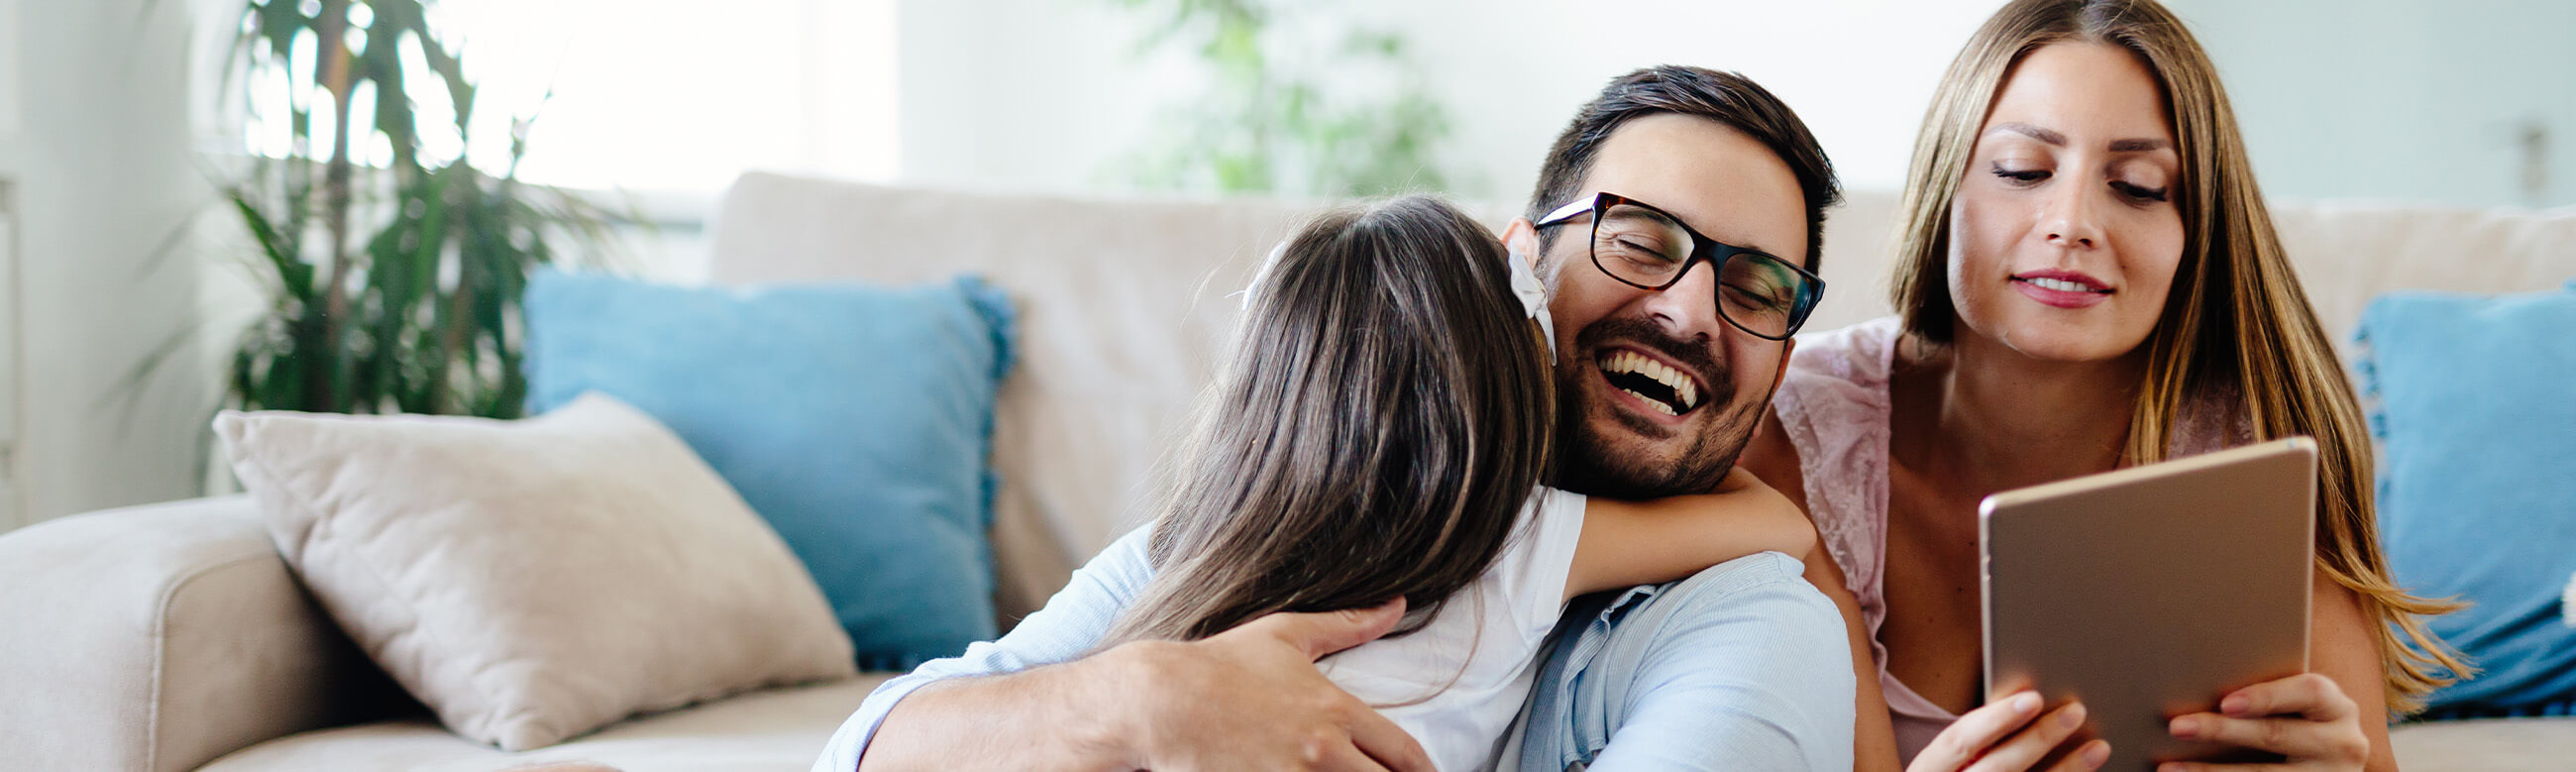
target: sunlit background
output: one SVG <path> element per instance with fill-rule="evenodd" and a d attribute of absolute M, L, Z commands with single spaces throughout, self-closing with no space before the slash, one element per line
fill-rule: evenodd
<path fill-rule="evenodd" d="M 1181 7 L 1243 6 L 1263 15 L 1257 45 L 1275 79 L 1332 87 L 1324 101 L 1385 107 L 1397 96 L 1423 96 L 1447 118 L 1429 154 L 1449 192 L 1478 198 L 1524 196 L 1541 152 L 1571 111 L 1607 78 L 1645 64 L 1684 63 L 1741 71 L 1774 90 L 1804 115 L 1854 188 L 1899 186 L 1923 105 L 1946 62 L 1996 3 L 1989 0 L 1630 1 L 1422 0 L 1407 1 L 991 0 L 970 3 L 875 0 L 448 0 L 443 3 L 484 81 L 495 125 L 543 106 L 525 177 L 548 184 L 661 191 L 713 191 L 743 168 L 787 169 L 921 184 L 1077 192 L 1132 192 L 1149 185 L 1120 167 L 1170 140 L 1175 115 L 1209 103 L 1218 64 L 1199 54 L 1215 11 L 1193 17 L 1159 46 L 1149 36 Z M 2576 152 L 2549 152 L 2576 124 L 2576 54 L 2564 43 L 2576 24 L 2576 5 L 2548 0 L 2266 0 L 2174 0 L 2223 69 L 2268 191 L 2280 196 L 2397 198 L 2474 206 L 2576 202 Z M 1402 43 L 1398 58 L 1352 56 L 1333 49 L 1356 32 L 1389 34 Z"/>
<path fill-rule="evenodd" d="M 1776 91 L 1811 125 L 1852 189 L 1899 187 L 1922 110 L 1943 67 L 1996 0 L 1413 0 L 438 0 L 428 20 L 474 85 L 471 118 L 455 131 L 456 104 L 415 50 L 412 102 L 423 158 L 460 158 L 495 176 L 512 168 L 514 135 L 524 141 L 515 177 L 596 203 L 614 234 L 602 249 L 637 272 L 685 280 L 702 275 L 704 228 L 719 191 L 744 169 L 768 169 L 908 185 L 1107 196 L 1344 195 L 1427 189 L 1479 201 L 1518 202 L 1556 130 L 1607 78 L 1641 66 L 1672 62 L 1741 71 Z M 241 325 L 266 310 L 257 273 L 244 270 L 242 226 L 219 191 L 258 159 L 299 153 L 288 111 L 331 107 L 311 82 L 315 42 L 302 39 L 265 75 L 235 67 L 243 0 L 0 0 L 0 306 L 0 528 L 90 508 L 195 495 L 204 482 L 202 429 Z M 2169 0 L 2219 62 L 2266 192 L 2277 198 L 2398 200 L 2461 207 L 2576 205 L 2576 4 L 2554 0 Z M 353 93 L 349 156 L 363 168 L 391 164 L 396 146 L 369 121 L 384 93 Z M 307 130 L 307 154 L 336 140 L 327 119 Z"/>

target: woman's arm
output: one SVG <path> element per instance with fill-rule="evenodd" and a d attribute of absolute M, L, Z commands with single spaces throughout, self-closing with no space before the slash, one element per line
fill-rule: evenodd
<path fill-rule="evenodd" d="M 1804 578 L 1835 604 L 1843 619 L 1850 642 L 1856 682 L 1855 770 L 1899 770 L 1899 755 L 1893 735 L 1892 717 L 1883 694 L 1873 648 L 1855 598 L 1846 587 L 1841 570 L 1825 550 L 1817 549 L 1807 557 Z"/>
<path fill-rule="evenodd" d="M 1644 502 L 1623 502 L 1594 497 L 1586 502 L 1584 519 L 1564 594 L 1566 599 L 1592 592 L 1678 580 L 1729 560 L 1768 550 L 1801 557 L 1814 549 L 1816 531 L 1794 504 L 1745 470 L 1737 467 L 1710 494 L 1679 496 Z"/>

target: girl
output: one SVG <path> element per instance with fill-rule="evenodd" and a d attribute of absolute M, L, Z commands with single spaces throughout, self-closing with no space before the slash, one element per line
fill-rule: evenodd
<path fill-rule="evenodd" d="M 1802 556 L 1815 544 L 1814 529 L 1786 499 L 1739 469 L 1710 494 L 1643 503 L 1615 502 L 1539 487 L 1549 468 L 1556 405 L 1544 291 L 1530 270 L 1475 221 L 1434 198 L 1410 197 L 1323 216 L 1281 246 L 1255 280 L 1232 361 L 1215 386 L 1177 463 L 1175 488 L 1152 528 L 1149 551 L 1155 576 L 1098 647 L 1145 639 L 1196 640 L 1270 613 L 1365 608 L 1402 597 L 1411 611 L 1393 634 L 1322 661 L 1327 676 L 1404 727 L 1444 770 L 1487 768 L 1531 685 L 1537 654 L 1566 600 L 1583 593 L 1679 579 L 1718 563 L 1768 549 Z"/>

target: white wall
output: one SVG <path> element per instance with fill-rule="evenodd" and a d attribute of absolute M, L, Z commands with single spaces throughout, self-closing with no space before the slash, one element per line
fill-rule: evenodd
<path fill-rule="evenodd" d="M 17 236 L 15 397 L 17 439 L 6 472 L 21 492 L 19 520 L 27 522 L 79 511 L 193 495 L 211 377 L 201 366 L 200 352 L 184 345 L 174 356 L 173 367 L 147 383 L 131 405 L 119 399 L 119 386 L 144 356 L 186 329 L 195 317 L 197 268 L 185 254 L 153 262 L 165 238 L 210 197 L 189 150 L 184 3 L 164 0 L 147 16 L 145 0 L 0 0 L 12 38 L 0 41 L 0 94 L 16 93 L 15 124 L 0 123 L 0 173 L 14 180 L 19 225 Z"/>
<path fill-rule="evenodd" d="M 1140 28 L 1129 14 L 1112 9 L 1110 0 L 897 0 L 896 114 L 900 123 L 899 176 L 902 181 L 956 187 L 1062 191 L 1100 188 L 1105 165 L 1144 134 L 1164 88 L 1187 81 L 1130 55 L 1132 37 Z"/>
<path fill-rule="evenodd" d="M 1401 26 L 1415 35 L 1426 60 L 1437 63 L 1432 82 L 1437 93 L 1451 95 L 1456 147 L 1492 179 L 1489 195 L 1518 202 L 1529 194 L 1545 150 L 1578 106 L 1592 98 L 1607 80 L 1640 67 L 1670 63 L 1738 71 L 1768 88 L 1793 108 L 1816 134 L 1848 188 L 1882 190 L 1901 187 L 1916 127 L 1933 88 L 1957 47 L 1996 4 L 1995 0 L 1925 0 L 1900 4 L 1867 0 L 1818 0 L 1794 3 L 1771 0 L 1620 0 L 1588 3 L 1559 0 L 1454 1 L 1395 4 L 1405 12 Z"/>
<path fill-rule="evenodd" d="M 1852 188 L 1890 189 L 1900 185 L 1916 125 L 1929 92 L 1958 45 L 1997 3 L 1992 0 L 1924 0 L 1920 2 L 1729 0 L 1422 0 L 1400 3 L 1322 2 L 1299 7 L 1323 8 L 1408 34 L 1432 91 L 1445 100 L 1453 125 L 1446 153 L 1459 178 L 1454 194 L 1516 202 L 1527 195 L 1546 147 L 1573 112 L 1611 77 L 1644 66 L 1673 63 L 1739 70 L 1775 91 L 1808 121 Z M 902 0 L 899 79 L 903 136 L 901 177 L 926 184 L 1070 191 L 1113 187 L 1103 169 L 1135 145 L 1158 105 L 1188 94 L 1187 63 L 1130 57 L 1141 21 L 1104 0 Z"/>
<path fill-rule="evenodd" d="M 2268 193 L 2287 198 L 2395 198 L 2463 205 L 2576 204 L 2576 4 L 2559 0 L 2168 0 L 2189 21 L 2223 70 Z M 1898 189 L 1929 94 L 1952 56 L 2001 0 L 1599 0 L 1416 0 L 1394 3 L 1313 0 L 1294 7 L 1400 30 L 1410 37 L 1434 93 L 1444 98 L 1454 125 L 1444 151 L 1459 173 L 1453 194 L 1516 202 L 1528 193 L 1547 142 L 1607 78 L 1644 65 L 1679 63 L 1742 71 L 1783 97 L 1816 132 L 1849 188 Z M 1064 191 L 1117 189 L 1106 168 L 1141 141 L 1158 105 L 1191 92 L 1188 62 L 1130 57 L 1140 20 L 1107 0 L 900 0 L 901 178 L 925 184 Z M 2547 130 L 2545 187 L 2527 192 L 2519 132 L 2535 124 Z"/>
<path fill-rule="evenodd" d="M 2267 195 L 2296 198 L 2364 197 L 2475 206 L 2576 204 L 2576 4 L 2559 0 L 2264 0 L 2167 0 L 2193 27 L 2221 70 Z M 2522 134 L 2537 129 L 2543 146 L 2530 149 Z"/>

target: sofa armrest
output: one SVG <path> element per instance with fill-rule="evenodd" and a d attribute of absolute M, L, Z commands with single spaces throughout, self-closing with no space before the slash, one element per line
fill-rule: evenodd
<path fill-rule="evenodd" d="M 271 738 L 356 720 L 382 701 L 385 680 L 318 608 L 283 562 L 249 499 L 239 496 L 174 502 L 69 516 L 0 535 L 0 685 L 0 747 L 25 768 L 159 772 L 193 769 L 225 753 Z"/>

